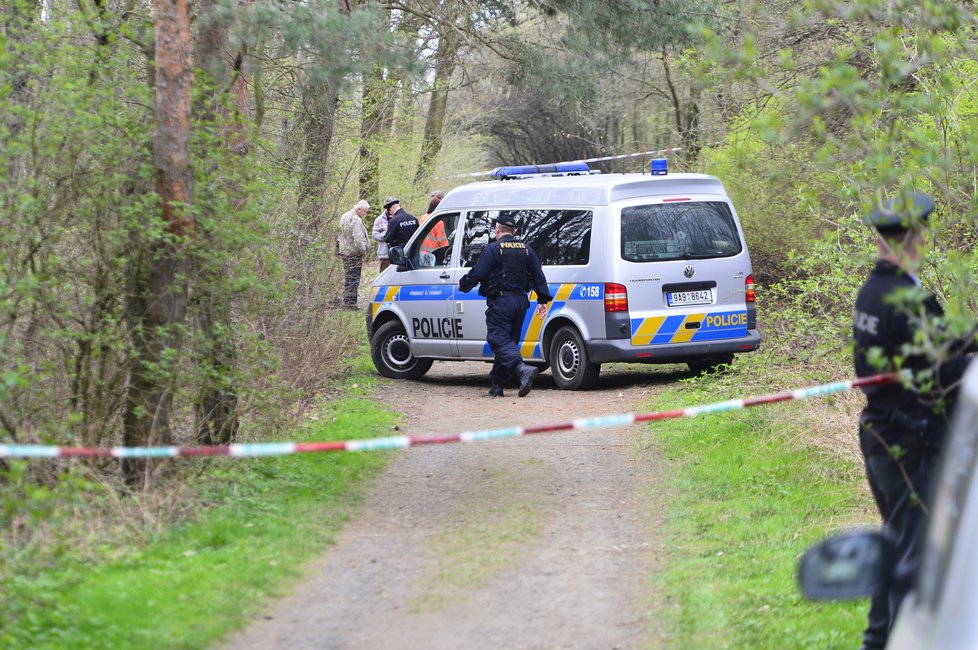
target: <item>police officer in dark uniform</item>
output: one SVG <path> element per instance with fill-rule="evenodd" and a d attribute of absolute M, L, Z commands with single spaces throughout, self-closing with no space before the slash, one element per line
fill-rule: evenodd
<path fill-rule="evenodd" d="M 921 263 L 927 219 L 934 208 L 934 201 L 925 194 L 909 193 L 883 203 L 865 219 L 877 232 L 878 255 L 875 266 L 857 296 L 853 325 L 855 370 L 859 378 L 893 370 L 901 372 L 901 380 L 892 384 L 863 387 L 868 402 L 860 417 L 859 437 L 869 484 L 886 529 L 896 544 L 886 588 L 872 597 L 862 648 L 869 650 L 884 647 L 899 604 L 911 585 L 912 574 L 916 568 L 926 520 L 930 478 L 946 433 L 959 382 L 967 365 L 974 341 L 950 340 L 943 332 L 943 309 L 931 293 L 922 288 L 916 275 Z M 924 329 L 939 353 L 926 353 L 914 334 Z"/>
<path fill-rule="evenodd" d="M 390 197 L 384 203 L 384 208 L 392 217 L 388 224 L 387 230 L 384 241 L 391 246 L 405 246 L 419 226 L 418 219 L 400 207 L 398 198 Z"/>
<path fill-rule="evenodd" d="M 466 293 L 479 284 L 479 294 L 487 299 L 486 321 L 488 342 L 494 354 L 494 361 L 490 376 L 492 383 L 489 395 L 493 397 L 503 397 L 503 384 L 514 377 L 520 381 L 518 396 L 523 397 L 530 392 L 534 380 L 539 370 L 524 363 L 518 347 L 522 326 L 529 304 L 527 293 L 532 288 L 537 294 L 537 317 L 544 318 L 547 312 L 547 305 L 552 299 L 539 259 L 531 248 L 514 237 L 516 225 L 513 216 L 505 214 L 495 220 L 495 241 L 485 248 L 473 269 L 459 280 L 459 289 Z"/>

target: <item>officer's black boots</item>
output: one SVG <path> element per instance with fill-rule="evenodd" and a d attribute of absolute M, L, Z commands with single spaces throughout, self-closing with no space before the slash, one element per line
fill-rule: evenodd
<path fill-rule="evenodd" d="M 488 394 L 491 397 L 504 397 L 503 389 L 503 385 L 495 382 L 493 382 Z"/>
<path fill-rule="evenodd" d="M 525 364 L 523 364 L 520 369 L 519 373 L 520 385 L 518 393 L 518 397 L 524 397 L 531 391 L 534 380 L 539 373 L 539 369 Z"/>

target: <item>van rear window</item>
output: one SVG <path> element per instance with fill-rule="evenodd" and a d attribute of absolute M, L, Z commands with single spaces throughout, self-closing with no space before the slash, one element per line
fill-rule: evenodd
<path fill-rule="evenodd" d="M 642 205 L 623 208 L 621 214 L 621 255 L 623 259 L 634 262 L 695 259 L 703 259 L 732 256 L 741 253 L 742 246 L 729 205 L 722 201 L 704 201 Z"/>

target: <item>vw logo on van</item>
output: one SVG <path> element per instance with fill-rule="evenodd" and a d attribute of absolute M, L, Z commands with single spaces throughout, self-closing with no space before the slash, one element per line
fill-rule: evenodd
<path fill-rule="evenodd" d="M 694 266 L 690 265 L 686 265 L 683 270 L 683 273 L 686 278 L 692 278 L 695 272 Z"/>

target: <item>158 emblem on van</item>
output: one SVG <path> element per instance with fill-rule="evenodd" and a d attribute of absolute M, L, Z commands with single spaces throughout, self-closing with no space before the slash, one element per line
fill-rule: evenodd
<path fill-rule="evenodd" d="M 683 273 L 686 278 L 692 278 L 695 272 L 694 266 L 690 265 L 686 265 L 683 270 Z"/>

